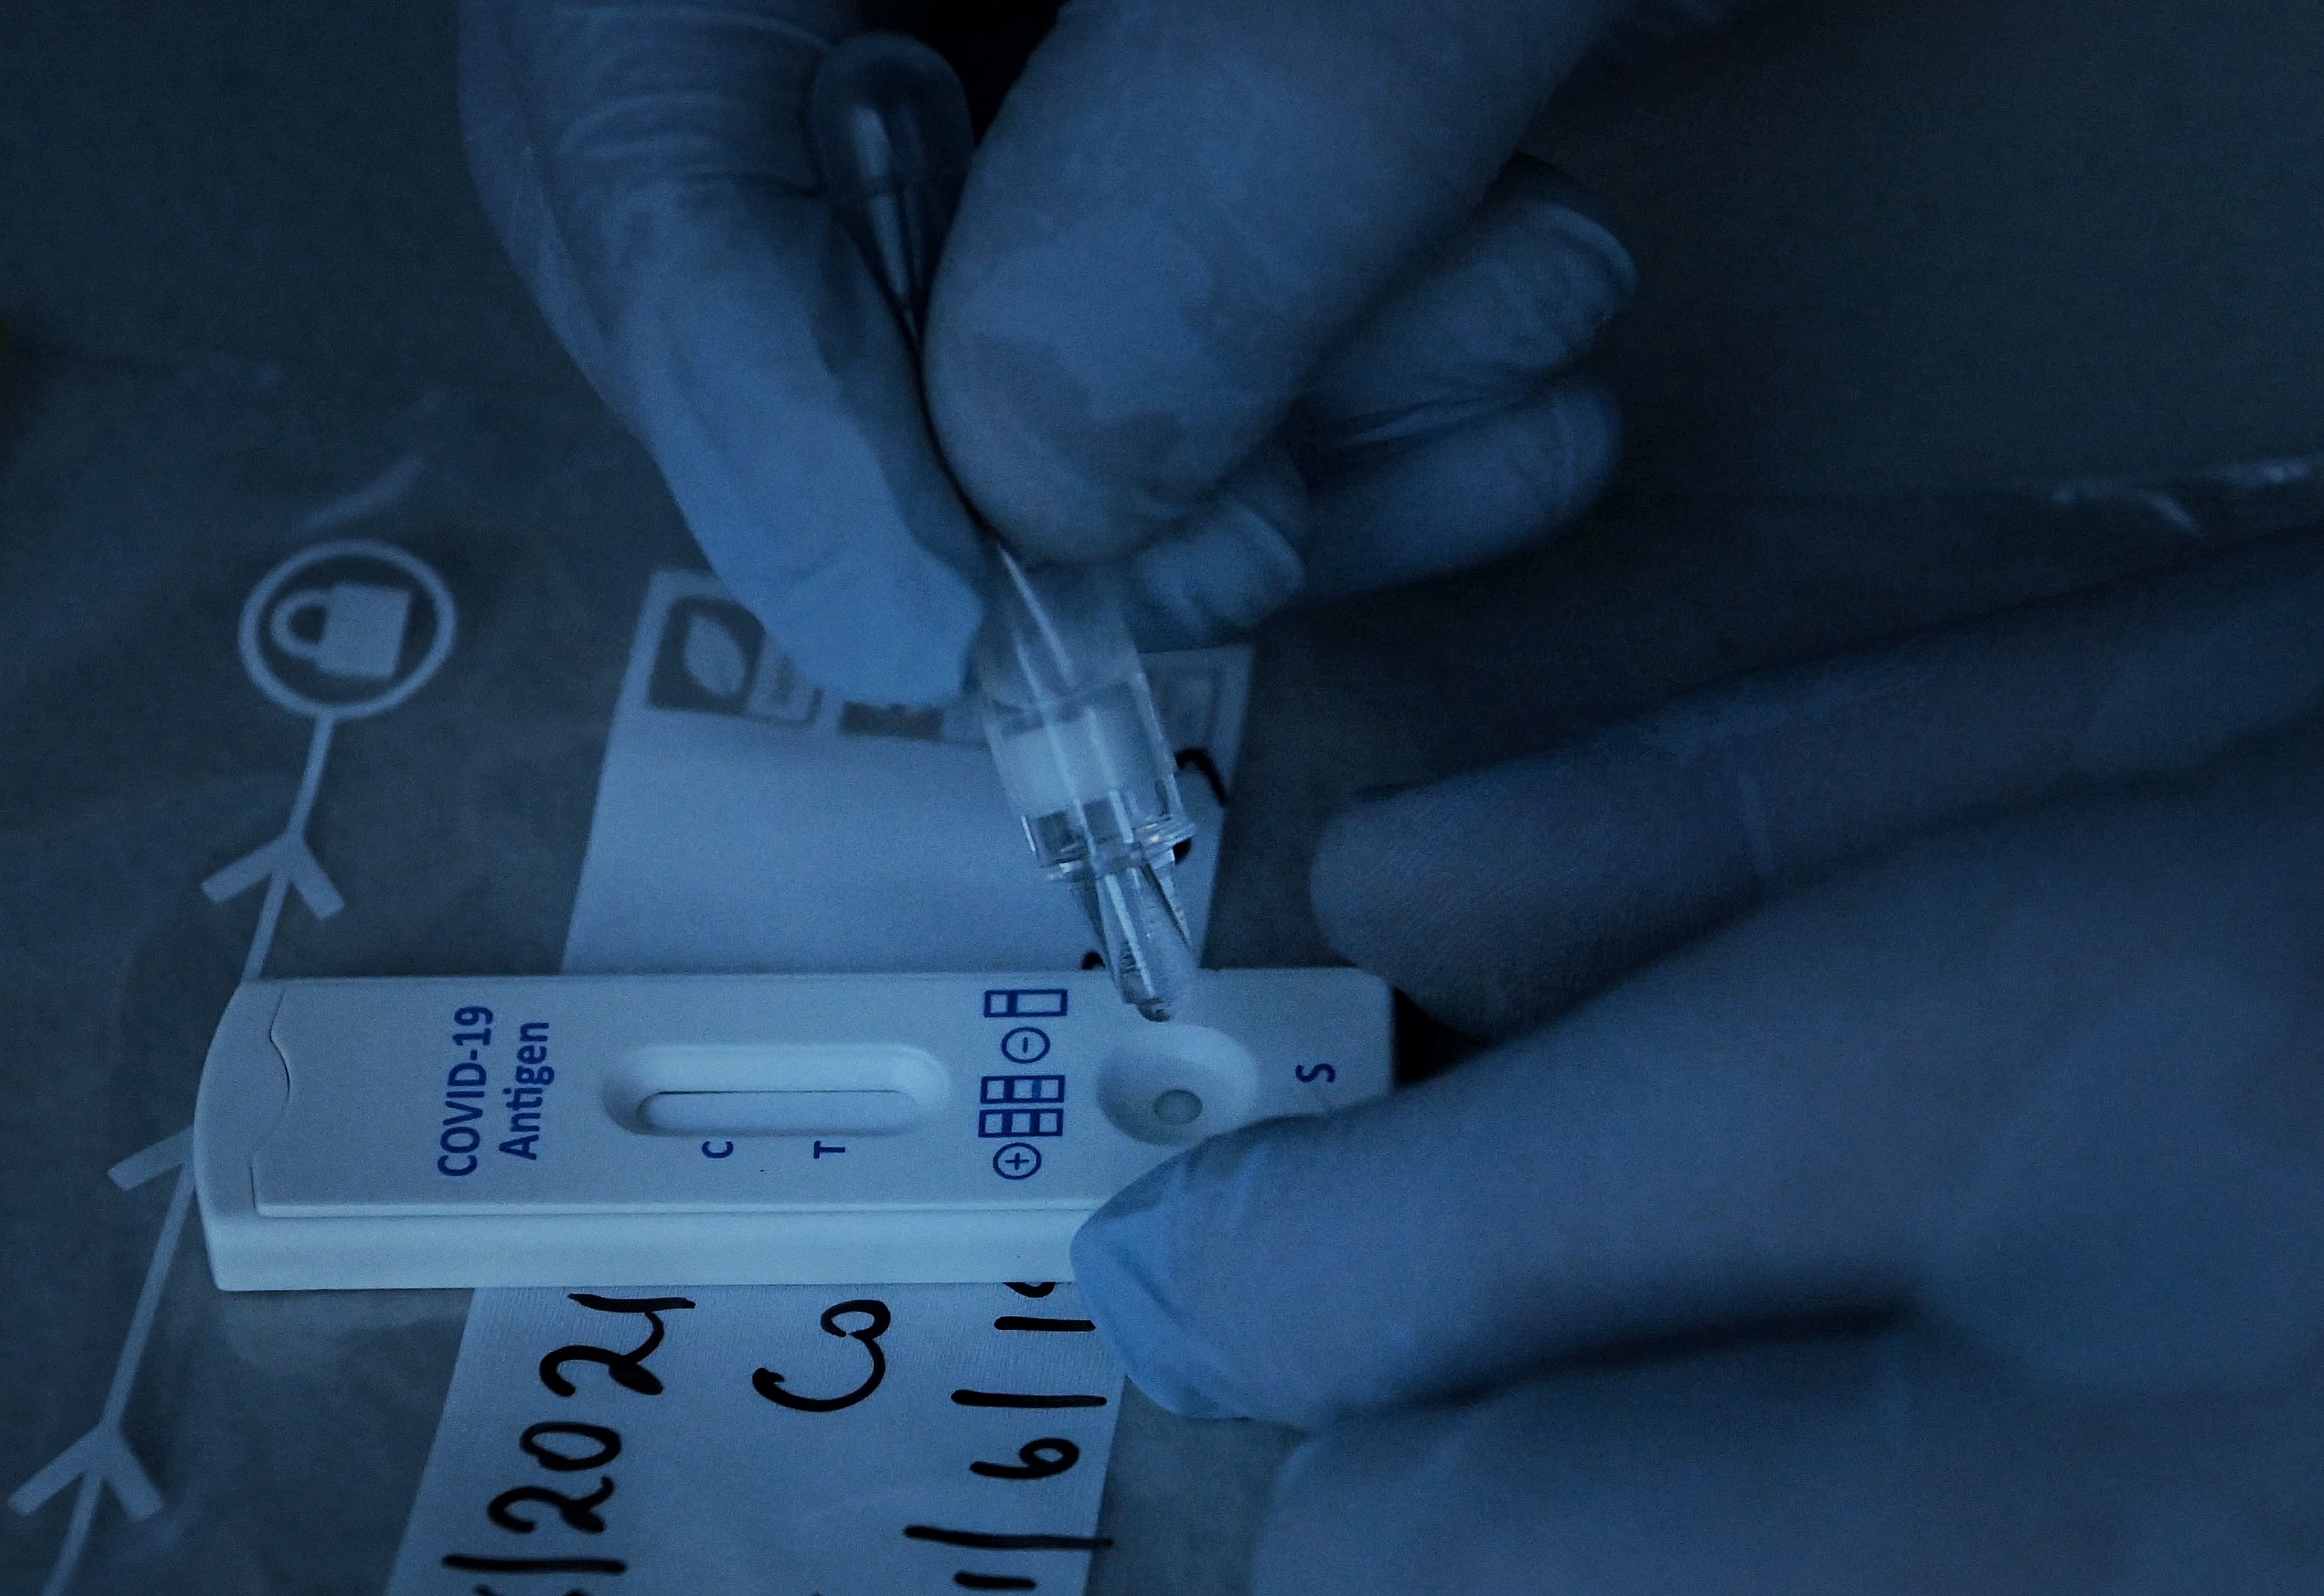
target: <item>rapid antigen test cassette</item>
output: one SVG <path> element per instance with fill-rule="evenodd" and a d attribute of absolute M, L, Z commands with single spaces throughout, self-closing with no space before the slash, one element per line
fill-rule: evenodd
<path fill-rule="evenodd" d="M 213 1275 L 222 1289 L 945 1282 L 1070 1279 L 1069 1241 L 1086 1214 L 1179 1148 L 1262 1118 L 1327 1112 L 1385 1093 L 1391 1074 L 1390 993 L 1376 977 L 1351 969 L 1202 971 L 1176 1019 L 1156 1024 L 1121 1003 L 1106 974 L 706 975 L 350 979 L 250 983 L 232 998 L 206 1061 L 193 1134 L 197 1186 Z"/>

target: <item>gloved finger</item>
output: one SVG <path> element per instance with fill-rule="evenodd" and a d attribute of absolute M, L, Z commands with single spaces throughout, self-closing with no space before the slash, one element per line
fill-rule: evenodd
<path fill-rule="evenodd" d="M 982 607 L 977 538 L 927 437 L 914 363 L 869 271 L 819 197 L 801 113 L 810 77 L 831 42 L 857 26 L 854 7 L 830 0 L 643 1 L 584 5 L 557 0 L 467 0 L 463 15 L 463 120 L 484 199 L 563 342 L 652 455 L 711 564 L 812 679 L 853 697 L 873 702 L 937 703 L 956 696 Z"/>
<path fill-rule="evenodd" d="M 1569 525 L 1600 491 L 1618 453 L 1619 427 L 1610 396 L 1598 384 L 1565 375 L 1636 288 L 1633 263 L 1569 180 L 1544 163 L 1522 154 L 1510 161 L 1477 210 L 1450 240 L 1373 307 L 1310 380 L 1297 415 L 1315 492 L 1316 542 L 1300 603 L 1325 602 L 1501 558 Z"/>
<path fill-rule="evenodd" d="M 2271 539 L 2200 564 L 1720 686 L 1553 752 L 1345 808 L 1321 840 L 1310 882 L 1318 924 L 1337 951 L 1383 976 L 1446 1023 L 1481 1039 L 1511 1035 L 1755 902 L 1770 890 L 1938 826 L 2099 782 L 2190 765 L 2239 740 L 2324 706 L 2324 530 Z"/>
<path fill-rule="evenodd" d="M 1299 603 L 1323 603 L 1460 570 L 1510 556 L 1567 527 L 1595 500 L 1611 473 L 1619 451 L 1620 425 L 1610 396 L 1593 380 L 1572 377 L 1438 432 L 1342 466 L 1317 487 L 1311 514 L 1316 530 Z"/>
<path fill-rule="evenodd" d="M 1097 568 L 1119 595 L 1124 620 L 1139 648 L 1149 650 L 1203 647 L 1250 631 L 1303 590 L 1311 518 L 1306 486 L 1283 446 L 1270 442 L 1231 475 L 1187 526 L 1157 539 L 1129 558 Z"/>
<path fill-rule="evenodd" d="M 1299 416 L 1315 447 L 1326 457 L 1409 441 L 1526 401 L 1584 356 L 1607 322 L 1629 302 L 1636 287 L 1636 265 L 1617 238 L 1584 208 L 1588 201 L 1572 181 L 1541 161 L 1521 154 L 1508 161 L 1472 216 L 1361 317 L 1311 377 L 1302 395 Z"/>
<path fill-rule="evenodd" d="M 1120 558 L 1187 521 L 1277 428 L 1312 370 L 1385 290 L 1475 208 L 1547 94 L 1596 32 L 1611 0 L 1471 0 L 1419 10 L 1390 0 L 1242 5 L 1222 0 L 1104 0 L 1069 7 L 1029 63 L 979 152 L 935 288 L 927 351 L 929 404 L 943 447 L 968 494 L 1011 540 L 1041 558 L 1090 561 Z"/>
<path fill-rule="evenodd" d="M 1665 1362 L 1533 1380 L 1469 1400 L 1349 1423 L 1305 1441 L 1279 1473 L 1252 1569 L 1252 1596 L 1863 1596 L 1906 1591 L 2042 1596 L 2135 1591 L 2148 1596 L 2324 1589 L 2324 1546 L 2309 1529 L 2324 1501 L 2319 1423 L 2324 1420 L 2324 1363 L 2267 1392 L 2203 1403 L 2083 1398 L 2039 1388 L 1926 1334 L 1896 1331 L 1879 1336 L 1768 1343 Z"/>
<path fill-rule="evenodd" d="M 2126 1294 L 2179 1305 L 2214 1340 L 2264 1333 L 2273 1350 L 2324 1332 L 2324 1267 L 2298 1261 L 2324 1257 L 2324 1173 L 2273 1130 L 2319 1112 L 2302 1040 L 2324 1022 L 2314 963 L 2324 956 L 2324 816 L 2311 796 L 2324 774 L 2324 726 L 2231 757 L 2174 786 L 2070 803 L 1944 834 L 1769 904 L 1536 1031 L 1422 1084 L 1341 1113 L 1257 1124 L 1198 1145 L 1127 1187 L 1086 1222 L 1072 1251 L 1092 1313 L 1141 1388 L 1175 1412 L 1259 1416 L 1313 1429 L 1341 1416 L 1480 1388 L 1551 1358 L 1778 1315 L 1886 1309 L 1917 1298 L 2022 1354 L 2048 1354 L 2018 1330 L 2045 1311 L 2061 1316 L 2052 1343 L 2108 1340 L 2118 1299 L 2076 1290 L 2070 1245 L 2048 1250 L 2064 1279 L 2032 1279 L 2024 1244 L 2048 1233 L 2027 1203 L 2115 1223 L 2127 1204 L 2218 1188 L 2144 1232 L 2156 1245 L 2106 1251 Z M 2107 1105 L 2108 1057 L 2140 1075 L 2139 1102 L 2180 1105 L 2143 1141 Z M 2273 1223 L 2289 1247 L 2203 1245 L 2200 1230 Z M 2203 1016 L 2212 1045 L 2154 1024 L 2157 1010 Z M 2112 1139 L 2066 1159 L 2078 1127 Z M 2162 1050 L 2133 1058 L 2123 1038 L 2149 1032 Z M 2267 1291 L 2284 1294 L 2295 1324 L 2277 1324 Z M 2197 1169 L 2201 1177 L 2156 1185 L 2161 1167 Z"/>

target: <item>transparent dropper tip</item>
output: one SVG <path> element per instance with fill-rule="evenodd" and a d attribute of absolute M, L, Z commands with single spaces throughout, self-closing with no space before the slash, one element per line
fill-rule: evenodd
<path fill-rule="evenodd" d="M 1044 868 L 1083 872 L 1074 884 L 1123 997 L 1150 1019 L 1167 1019 L 1191 987 L 1196 961 L 1176 890 L 1170 844 L 1190 835 L 1136 649 L 1116 613 L 1052 615 L 1030 577 L 998 537 L 979 523 L 995 563 L 994 613 L 979 644 L 978 680 L 995 761 Z M 808 129 L 825 195 L 893 305 L 908 344 L 918 355 L 927 294 L 974 146 L 965 95 L 943 56 L 917 40 L 878 31 L 856 34 L 826 53 L 810 84 Z M 1144 730 L 1102 718 L 1090 696 L 1111 687 L 1128 690 Z M 1047 850 L 1038 833 L 1062 816 L 1078 844 L 1077 859 L 1064 858 L 1064 840 Z M 1091 835 L 1093 807 L 1115 823 L 1107 839 Z M 995 704 L 995 690 L 1006 684 L 1008 705 Z"/>
<path fill-rule="evenodd" d="M 1194 982 L 1197 964 L 1176 889 L 1174 863 L 1168 849 L 1143 856 L 1127 867 L 1077 883 L 1093 928 L 1103 941 L 1111 973 L 1124 998 L 1149 1020 L 1167 1021 L 1182 1004 Z"/>

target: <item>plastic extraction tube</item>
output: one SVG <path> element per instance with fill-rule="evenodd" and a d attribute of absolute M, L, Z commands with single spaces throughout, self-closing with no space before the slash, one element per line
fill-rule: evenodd
<path fill-rule="evenodd" d="M 985 737 L 1040 869 L 1074 888 L 1122 997 L 1150 1019 L 1167 1019 L 1190 985 L 1196 962 L 1175 881 L 1176 849 L 1194 837 L 1139 659 L 1106 588 L 1092 572 L 1055 568 L 1028 571 L 981 519 L 990 555 L 990 608 L 973 652 Z M 827 198 L 879 279 L 917 354 L 935 262 L 957 203 L 973 143 L 964 93 L 948 66 L 934 51 L 904 35 L 874 32 L 852 36 L 825 57 L 809 92 L 808 124 Z"/>

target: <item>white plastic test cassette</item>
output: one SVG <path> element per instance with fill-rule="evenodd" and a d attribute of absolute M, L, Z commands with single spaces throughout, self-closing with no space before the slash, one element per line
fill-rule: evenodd
<path fill-rule="evenodd" d="M 1181 1147 L 1259 1119 L 1334 1110 L 1387 1092 L 1391 1070 L 1389 992 L 1378 979 L 1356 970 L 1202 971 L 1179 1018 L 1156 1024 L 1123 1004 L 1106 973 L 499 977 L 257 982 L 233 997 L 207 1057 L 193 1133 L 197 1185 L 212 1270 L 222 1289 L 938 1282 L 1070 1278 L 1069 1240 L 1090 1211 Z"/>

